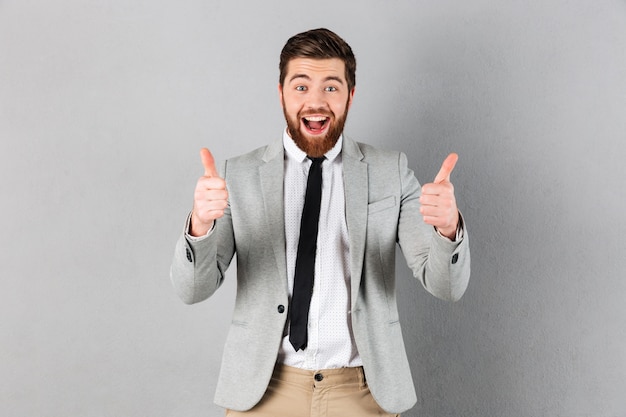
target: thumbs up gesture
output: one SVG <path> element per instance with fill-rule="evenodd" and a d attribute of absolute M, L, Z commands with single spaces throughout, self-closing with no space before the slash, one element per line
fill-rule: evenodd
<path fill-rule="evenodd" d="M 210 151 L 206 148 L 202 148 L 200 152 L 201 159 L 204 169 L 204 175 L 198 179 L 195 190 L 194 197 L 194 202 L 189 233 L 193 236 L 204 236 L 211 228 L 215 219 L 221 218 L 228 203 L 228 193 L 226 189 L 226 182 L 219 175 L 216 169 L 214 159 Z"/>
<path fill-rule="evenodd" d="M 444 161 L 439 172 L 432 183 L 422 185 L 422 194 L 419 200 L 421 204 L 420 211 L 423 217 L 425 223 L 433 226 L 443 235 L 453 240 L 455 240 L 459 219 L 459 215 L 454 193 L 454 189 L 453 185 L 450 181 L 450 175 L 455 166 L 458 159 L 458 155 L 452 152 Z"/>

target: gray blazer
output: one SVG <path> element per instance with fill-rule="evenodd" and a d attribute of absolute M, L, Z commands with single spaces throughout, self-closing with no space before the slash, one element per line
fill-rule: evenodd
<path fill-rule="evenodd" d="M 396 243 L 400 247 L 414 275 L 431 294 L 446 300 L 459 300 L 467 287 L 470 271 L 470 257 L 467 229 L 460 241 L 451 242 L 437 234 L 432 227 L 425 224 L 419 212 L 420 185 L 409 168 L 405 154 L 379 150 L 344 137 L 342 153 L 346 204 L 346 218 L 350 241 L 352 321 L 354 335 L 370 390 L 378 404 L 389 413 L 399 413 L 411 408 L 417 400 L 402 336 L 395 296 L 395 265 Z M 284 151 L 281 139 L 267 146 L 226 161 L 221 170 L 229 190 L 229 206 L 208 237 L 196 242 L 187 241 L 183 232 L 177 243 L 171 270 L 171 279 L 178 294 L 186 303 L 195 303 L 210 297 L 220 285 L 233 256 L 237 253 L 237 295 L 232 321 L 226 342 L 215 398 L 216 405 L 236 410 L 249 410 L 262 398 L 272 375 L 287 318 L 288 296 L 284 229 L 283 192 Z"/>

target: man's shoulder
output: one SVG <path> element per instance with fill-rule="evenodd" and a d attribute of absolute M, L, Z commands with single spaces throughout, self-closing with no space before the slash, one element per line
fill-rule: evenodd
<path fill-rule="evenodd" d="M 268 144 L 239 155 L 230 158 L 226 161 L 229 165 L 244 166 L 252 166 L 261 164 L 279 155 L 282 150 L 282 142 L 275 141 Z"/>
<path fill-rule="evenodd" d="M 350 143 L 351 142 L 353 145 L 363 157 L 364 160 L 370 162 L 384 162 L 388 163 L 392 161 L 397 162 L 399 158 L 402 153 L 398 151 L 394 150 L 387 149 L 375 146 L 368 143 L 360 142 L 356 141 L 352 139 L 347 139 L 350 140 L 346 144 L 347 146 L 351 146 Z"/>
<path fill-rule="evenodd" d="M 252 162 L 261 160 L 267 146 L 266 145 L 236 156 L 228 158 L 228 164 L 248 164 Z"/>

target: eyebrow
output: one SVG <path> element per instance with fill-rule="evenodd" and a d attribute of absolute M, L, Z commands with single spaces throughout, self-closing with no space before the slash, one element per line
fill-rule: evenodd
<path fill-rule="evenodd" d="M 289 83 L 297 79 L 301 78 L 306 80 L 311 81 L 311 78 L 306 74 L 295 74 L 289 79 Z M 337 76 L 329 76 L 323 79 L 324 82 L 333 81 L 335 81 L 343 85 L 344 83 L 343 79 Z"/>

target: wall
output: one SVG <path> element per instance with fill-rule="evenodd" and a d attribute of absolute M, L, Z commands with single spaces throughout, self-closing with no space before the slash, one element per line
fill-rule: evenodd
<path fill-rule="evenodd" d="M 189 308 L 176 298 L 169 284 L 168 270 L 174 244 L 190 206 L 195 180 L 202 172 L 197 149 L 207 145 L 220 160 L 263 144 L 279 135 L 284 125 L 276 93 L 278 52 L 288 37 L 302 30 L 324 26 L 335 30 L 353 46 L 359 63 L 355 101 L 346 130 L 349 135 L 377 146 L 405 151 L 421 182 L 431 181 L 449 150 L 461 155 L 453 177 L 460 207 L 466 217 L 472 242 L 473 270 L 469 290 L 460 302 L 448 305 L 428 295 L 414 283 L 400 258 L 398 274 L 402 321 L 420 401 L 406 416 L 477 416 L 626 417 L 625 232 L 626 48 L 626 2 L 614 0 L 480 1 L 382 1 L 301 3 L 273 0 L 258 2 L 130 0 L 125 1 L 65 0 L 57 2 L 4 0 L 0 2 L 0 317 L 0 415 L 15 416 L 220 416 L 222 412 L 211 401 L 234 294 L 233 279 L 211 300 Z"/>

